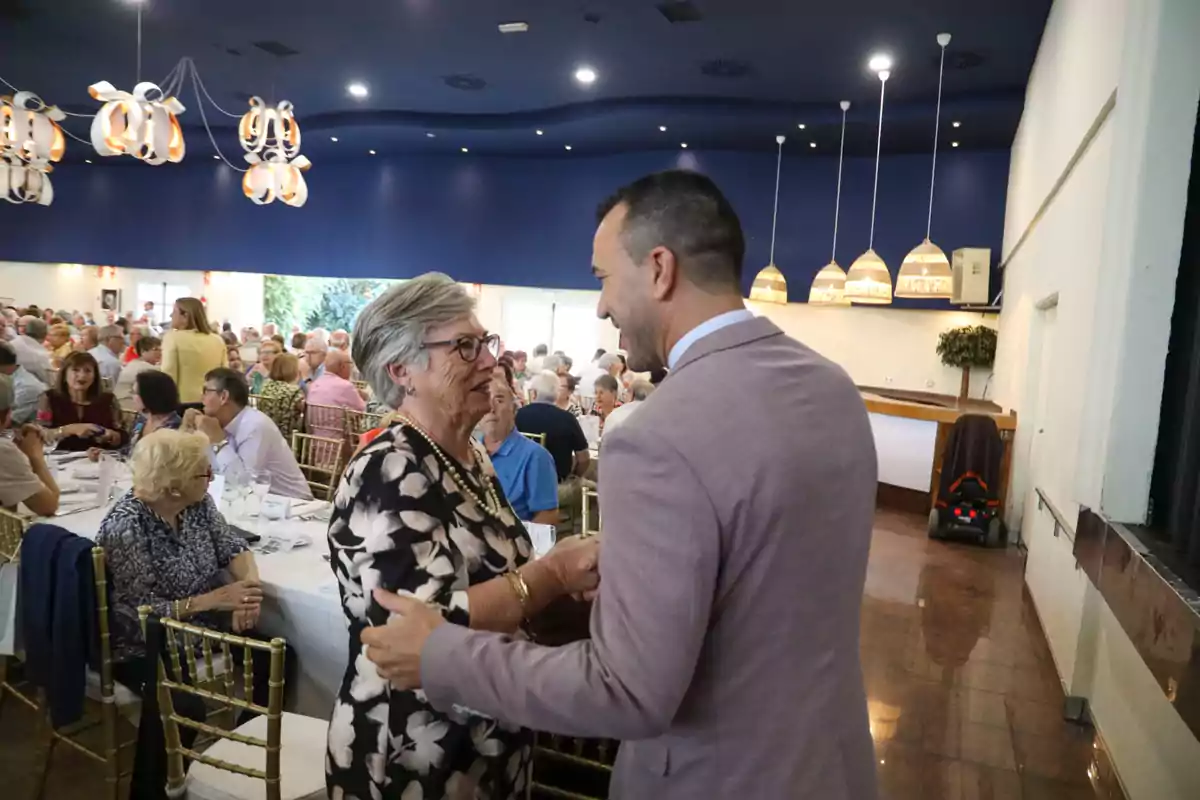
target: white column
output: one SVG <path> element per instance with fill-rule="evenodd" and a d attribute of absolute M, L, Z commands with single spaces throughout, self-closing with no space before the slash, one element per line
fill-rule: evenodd
<path fill-rule="evenodd" d="M 1113 154 L 1096 302 L 1092 328 L 1095 334 L 1091 356 L 1081 430 L 1098 434 L 1081 436 L 1076 489 L 1078 500 L 1120 521 L 1139 522 L 1145 520 L 1158 428 L 1164 369 L 1179 262 L 1200 82 L 1200 0 L 1138 0 L 1126 15 L 1123 51 L 1112 56 L 1121 60 L 1116 106 L 1109 124 L 1113 125 Z"/>

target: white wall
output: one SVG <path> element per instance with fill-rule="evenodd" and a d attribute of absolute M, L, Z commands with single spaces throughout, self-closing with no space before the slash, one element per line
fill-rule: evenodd
<path fill-rule="evenodd" d="M 137 302 L 137 286 L 142 282 L 186 287 L 188 295 L 206 298 L 210 320 L 217 321 L 229 320 L 236 331 L 247 325 L 262 325 L 263 275 L 245 273 L 209 272 L 209 285 L 204 284 L 204 272 L 192 271 L 117 268 L 115 277 L 110 277 L 107 268 L 98 276 L 96 266 L 73 264 L 38 264 L 0 261 L 0 297 L 12 298 L 17 305 L 37 304 L 42 307 L 90 312 L 101 318 L 100 298 L 102 289 L 118 289 L 121 293 L 121 311 L 134 310 L 140 317 L 141 309 Z"/>
<path fill-rule="evenodd" d="M 1040 486 L 1070 521 L 1082 503 L 1123 521 L 1142 521 L 1145 513 L 1182 228 L 1193 131 L 1200 88 L 1200 4 L 1193 0 L 1055 0 L 1031 76 L 1024 114 L 1013 146 L 1004 245 L 1004 305 L 995 379 L 995 400 L 1019 413 L 1008 515 L 1029 545 L 1026 580 L 1067 694 L 1085 696 L 1130 800 L 1177 800 L 1200 797 L 1200 742 L 1188 731 L 1098 593 L 1076 565 L 1069 538 L 1055 535 L 1050 512 L 1038 509 L 1033 489 Z M 1065 181 L 1035 225 L 1035 217 L 1065 175 Z M 1115 94 L 1116 102 L 1106 117 L 1105 106 Z"/>

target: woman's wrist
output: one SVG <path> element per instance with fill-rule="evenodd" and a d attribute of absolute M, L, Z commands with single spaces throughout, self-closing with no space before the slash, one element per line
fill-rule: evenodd
<path fill-rule="evenodd" d="M 529 562 L 521 567 L 517 571 L 528 589 L 529 595 L 527 614 L 531 615 L 552 601 L 566 593 L 562 582 L 557 572 L 547 558 Z"/>

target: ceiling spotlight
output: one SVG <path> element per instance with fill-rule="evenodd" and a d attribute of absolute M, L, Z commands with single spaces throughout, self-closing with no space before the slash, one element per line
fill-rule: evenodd
<path fill-rule="evenodd" d="M 219 160 L 220 159 L 219 155 L 213 155 L 213 159 L 215 160 Z"/>
<path fill-rule="evenodd" d="M 669 129 L 664 125 L 660 125 L 659 128 L 660 132 L 665 132 Z"/>
<path fill-rule="evenodd" d="M 961 122 L 959 121 L 953 121 L 951 125 L 955 128 L 960 128 L 961 126 Z"/>
<path fill-rule="evenodd" d="M 506 34 L 527 32 L 530 29 L 528 23 L 519 21 L 518 22 L 500 23 L 498 26 L 499 31 Z"/>
<path fill-rule="evenodd" d="M 686 149 L 688 148 L 688 144 L 685 142 L 680 144 L 681 148 Z"/>
<path fill-rule="evenodd" d="M 461 152 L 466 153 L 470 152 L 468 148 L 464 146 L 464 147 L 461 148 Z"/>
<path fill-rule="evenodd" d="M 85 159 L 85 164 L 92 164 L 92 161 L 89 159 Z"/>
<path fill-rule="evenodd" d="M 337 143 L 339 141 L 338 137 L 334 136 L 330 137 L 331 142 Z"/>
<path fill-rule="evenodd" d="M 803 123 L 799 123 L 801 124 L 798 124 L 798 129 L 801 130 L 805 130 L 807 125 Z"/>
<path fill-rule="evenodd" d="M 568 144 L 569 145 L 565 145 L 565 150 L 569 151 L 572 150 L 572 146 Z"/>
<path fill-rule="evenodd" d="M 425 134 L 427 138 L 436 138 L 436 134 L 432 132 L 428 132 Z"/>
<path fill-rule="evenodd" d="M 360 82 L 353 82 L 347 85 L 346 90 L 348 94 L 357 99 L 364 99 L 369 95 L 369 91 L 366 85 Z"/>
<path fill-rule="evenodd" d="M 544 135 L 544 131 L 539 129 L 535 131 L 536 135 L 540 136 Z"/>
<path fill-rule="evenodd" d="M 575 80 L 582 84 L 587 85 L 594 83 L 597 77 L 595 70 L 586 66 L 578 68 L 574 74 Z"/>
<path fill-rule="evenodd" d="M 884 53 L 878 53 L 871 56 L 868 65 L 869 69 L 876 72 L 891 70 L 893 62 L 891 56 Z"/>
<path fill-rule="evenodd" d="M 376 155 L 376 151 L 372 149 L 368 151 L 370 156 L 371 154 L 372 156 Z"/>
<path fill-rule="evenodd" d="M 815 141 L 811 141 L 810 144 L 810 148 L 814 148 L 814 150 L 817 146 L 817 144 Z"/>
<path fill-rule="evenodd" d="M 956 148 L 960 146 L 960 143 L 954 140 L 951 144 L 952 147 Z"/>

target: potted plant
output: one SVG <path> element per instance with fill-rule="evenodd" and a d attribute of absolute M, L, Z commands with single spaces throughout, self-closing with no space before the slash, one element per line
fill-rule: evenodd
<path fill-rule="evenodd" d="M 997 341 L 997 332 L 992 328 L 982 325 L 953 328 L 940 334 L 936 351 L 944 365 L 962 369 L 962 378 L 959 397 L 960 402 L 967 401 L 970 383 L 970 370 L 974 367 L 991 367 L 994 363 Z"/>

